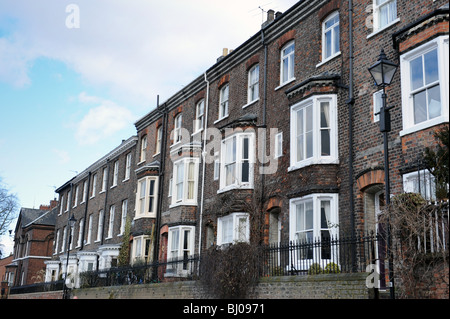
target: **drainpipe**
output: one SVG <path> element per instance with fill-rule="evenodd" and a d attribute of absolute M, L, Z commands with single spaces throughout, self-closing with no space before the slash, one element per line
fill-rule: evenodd
<path fill-rule="evenodd" d="M 105 233 L 104 234 L 106 216 L 107 210 L 107 203 L 109 188 L 109 181 L 110 163 L 110 159 L 107 159 L 107 171 L 106 186 L 105 195 L 103 215 L 102 233 L 100 247 L 102 244 L 103 246 Z"/>
<path fill-rule="evenodd" d="M 354 208 L 353 173 L 353 128 L 353 107 L 355 102 L 353 90 L 353 58 L 354 60 L 353 51 L 353 4 L 352 0 L 349 0 L 349 17 L 348 15 L 349 21 L 349 81 L 348 100 L 346 101 L 348 105 L 349 119 L 349 164 L 349 192 L 350 214 L 350 220 L 351 234 L 352 238 L 355 238 L 355 213 Z M 352 244 L 352 259 L 353 271 L 355 271 L 356 265 L 356 251 L 354 246 Z"/>
<path fill-rule="evenodd" d="M 205 125 L 203 133 L 203 139 L 202 162 L 202 177 L 201 196 L 200 200 L 199 223 L 199 245 L 198 250 L 199 260 L 200 260 L 202 241 L 202 232 L 203 228 L 202 226 L 202 222 L 204 203 L 204 188 L 205 180 L 206 158 L 206 149 L 207 125 L 208 121 L 209 99 L 209 83 L 206 72 L 204 74 L 204 80 L 207 85 L 206 91 L 205 106 L 205 121 L 204 125 Z"/>
<path fill-rule="evenodd" d="M 263 145 L 263 151 L 262 153 L 265 158 L 266 154 L 267 132 L 266 114 L 267 100 L 267 75 L 268 53 L 268 47 L 265 41 L 264 29 L 262 27 L 261 32 L 261 43 L 264 47 L 264 64 L 263 87 L 263 114 L 262 119 L 263 117 L 262 127 L 266 130 L 264 135 L 265 139 Z M 260 170 L 261 168 L 261 196 L 260 200 L 261 210 L 261 216 L 265 216 L 263 210 L 265 198 L 264 191 L 265 193 L 265 174 L 264 165 L 261 165 Z"/>
<path fill-rule="evenodd" d="M 85 210 L 84 215 L 84 221 L 82 235 L 81 245 L 80 250 L 83 250 L 84 246 L 85 231 L 88 223 L 87 217 L 88 211 L 88 205 L 89 199 L 88 192 L 86 194 Z M 91 172 L 89 172 L 88 175 L 88 181 L 86 186 L 87 188 L 87 190 L 89 190 L 90 186 L 91 176 Z M 84 188 L 83 190 L 83 194 L 85 192 Z"/>
<path fill-rule="evenodd" d="M 165 157 L 167 133 L 166 131 L 167 125 L 167 117 L 166 106 L 164 105 L 161 112 L 163 117 L 162 122 L 162 130 L 161 142 L 159 175 L 158 192 L 158 197 L 157 214 L 155 224 L 155 240 L 153 258 L 153 262 L 158 261 L 159 257 L 160 234 L 161 214 L 163 195 L 164 194 L 163 190 L 165 170 Z M 157 109 L 160 109 L 159 100 L 159 95 L 157 95 Z M 155 279 L 157 275 L 157 267 L 155 267 L 153 275 Z"/>

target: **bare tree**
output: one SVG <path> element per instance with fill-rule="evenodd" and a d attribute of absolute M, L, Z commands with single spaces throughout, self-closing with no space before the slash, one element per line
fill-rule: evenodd
<path fill-rule="evenodd" d="M 0 235 L 5 235 L 10 225 L 14 220 L 17 216 L 18 200 L 14 194 L 10 194 L 9 192 L 3 184 L 0 177 Z"/>

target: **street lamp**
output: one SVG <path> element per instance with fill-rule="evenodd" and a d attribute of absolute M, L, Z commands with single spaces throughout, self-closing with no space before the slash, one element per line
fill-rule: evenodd
<path fill-rule="evenodd" d="M 389 110 L 393 107 L 386 107 L 386 96 L 385 87 L 390 85 L 398 67 L 396 64 L 388 60 L 382 48 L 377 62 L 368 69 L 377 86 L 383 88 L 382 99 L 382 106 L 380 110 L 380 130 L 383 134 L 384 138 L 384 162 L 385 184 L 385 198 L 386 206 L 390 206 L 390 193 L 389 170 L 388 143 L 388 133 L 391 129 L 391 123 Z M 390 226 L 388 221 L 387 230 L 387 241 L 389 256 L 389 271 L 390 293 L 391 300 L 395 298 L 394 291 L 393 263 L 392 259 Z"/>
<path fill-rule="evenodd" d="M 67 287 L 68 275 L 68 271 L 69 255 L 69 251 L 72 238 L 72 229 L 74 226 L 77 220 L 75 218 L 73 214 L 72 215 L 68 221 L 68 226 L 69 236 L 67 244 L 67 256 L 65 273 L 64 286 L 63 295 L 63 299 L 69 299 L 68 286 Z"/>

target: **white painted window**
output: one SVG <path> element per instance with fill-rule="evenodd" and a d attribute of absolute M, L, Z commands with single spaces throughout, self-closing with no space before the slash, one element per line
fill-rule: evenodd
<path fill-rule="evenodd" d="M 291 163 L 290 170 L 314 164 L 325 164 L 338 163 L 337 114 L 336 95 L 321 95 L 319 96 L 314 96 L 291 107 Z"/>
<path fill-rule="evenodd" d="M 157 129 L 157 134 L 155 150 L 155 155 L 160 153 L 161 151 L 162 133 L 162 126 L 159 126 Z"/>
<path fill-rule="evenodd" d="M 416 193 L 421 194 L 424 199 L 431 200 L 436 200 L 436 185 L 434 176 L 427 170 L 419 170 L 403 175 L 403 188 L 404 192 L 409 193 Z"/>
<path fill-rule="evenodd" d="M 123 235 L 124 233 L 127 219 L 128 211 L 128 200 L 126 199 L 122 201 L 122 205 L 121 220 L 120 230 L 119 235 Z"/>
<path fill-rule="evenodd" d="M 125 174 L 125 179 L 123 180 L 128 180 L 130 178 L 131 164 L 131 153 L 128 153 L 126 156 Z"/>
<path fill-rule="evenodd" d="M 182 122 L 182 114 L 180 114 L 176 116 L 174 120 L 174 141 L 173 139 L 174 144 L 175 144 L 181 141 L 182 135 L 181 136 Z"/>
<path fill-rule="evenodd" d="M 339 16 L 339 12 L 334 12 L 330 16 L 326 18 L 322 25 L 322 62 L 332 58 L 340 53 L 340 33 Z"/>
<path fill-rule="evenodd" d="M 97 239 L 96 237 L 96 240 L 97 242 L 101 240 L 103 233 L 103 227 L 104 215 L 104 211 L 102 210 L 100 210 L 98 218 Z"/>
<path fill-rule="evenodd" d="M 260 65 L 256 64 L 249 70 L 248 75 L 248 101 L 246 102 L 250 103 L 258 99 L 259 97 L 259 66 Z"/>
<path fill-rule="evenodd" d="M 103 172 L 102 176 L 103 174 L 102 181 L 102 190 L 100 191 L 104 192 L 106 191 L 107 183 L 107 167 L 105 167 L 104 169 L 103 167 Z"/>
<path fill-rule="evenodd" d="M 119 162 L 118 160 L 114 162 L 113 178 L 113 182 L 111 187 L 117 186 L 118 182 L 119 166 Z"/>
<path fill-rule="evenodd" d="M 283 134 L 282 132 L 275 134 L 275 144 L 274 157 L 277 158 L 282 156 L 283 154 L 283 146 L 282 148 L 283 140 Z"/>
<path fill-rule="evenodd" d="M 281 49 L 281 65 L 280 69 L 281 69 L 280 81 L 280 85 L 281 85 L 290 81 L 295 78 L 294 77 L 294 58 L 295 48 L 294 41 L 291 41 Z"/>
<path fill-rule="evenodd" d="M 152 177 L 144 177 L 138 181 L 136 205 L 136 214 L 135 218 L 150 217 L 156 217 L 157 204 L 158 184 L 158 177 Z"/>
<path fill-rule="evenodd" d="M 374 0 L 373 5 L 373 17 L 374 31 L 382 29 L 388 26 L 394 22 L 397 18 L 397 0 Z"/>
<path fill-rule="evenodd" d="M 75 192 L 74 205 L 73 207 L 76 207 L 78 203 L 79 191 L 79 186 L 78 184 L 75 188 Z"/>
<path fill-rule="evenodd" d="M 110 207 L 109 216 L 109 220 L 108 229 L 107 238 L 112 238 L 113 236 L 114 225 L 115 211 L 115 205 L 113 205 Z"/>
<path fill-rule="evenodd" d="M 196 114 L 194 126 L 194 133 L 197 132 L 201 131 L 204 127 L 204 112 L 205 102 L 203 98 L 202 100 L 197 103 L 196 108 Z"/>
<path fill-rule="evenodd" d="M 302 243 L 317 241 L 325 242 L 330 240 L 331 238 L 335 239 L 338 234 L 338 194 L 312 194 L 307 196 L 296 198 L 290 200 L 289 224 L 290 239 Z M 303 264 L 302 261 L 312 259 L 316 261 L 323 260 L 337 260 L 337 252 L 331 249 L 329 245 L 325 245 L 316 249 L 311 248 L 303 250 L 300 255 L 296 257 L 298 259 L 291 261 L 297 269 L 309 269 L 310 263 Z"/>
<path fill-rule="evenodd" d="M 220 95 L 219 114 L 219 120 L 220 120 L 228 116 L 229 100 L 229 84 L 225 84 L 220 90 Z"/>
<path fill-rule="evenodd" d="M 249 213 L 233 213 L 226 216 L 218 218 L 217 235 L 217 241 L 218 245 L 229 244 L 237 242 L 249 242 L 250 234 Z"/>
<path fill-rule="evenodd" d="M 140 159 L 140 162 L 144 162 L 146 159 L 147 141 L 147 137 L 145 134 L 141 139 Z"/>
<path fill-rule="evenodd" d="M 84 226 L 84 218 L 81 218 L 79 224 L 79 230 L 78 234 L 77 247 L 80 247 L 82 243 L 82 234 Z"/>
<path fill-rule="evenodd" d="M 93 223 L 93 215 L 91 215 L 93 214 L 89 215 L 88 228 L 88 232 L 87 237 L 86 244 L 90 244 L 91 242 L 92 237 Z"/>
<path fill-rule="evenodd" d="M 91 190 L 90 197 L 95 197 L 96 191 L 97 178 L 97 174 L 94 174 L 92 180 Z"/>
<path fill-rule="evenodd" d="M 220 179 L 220 187 L 219 192 L 225 191 L 236 188 L 253 188 L 253 174 L 255 144 L 255 136 L 254 132 L 244 132 L 240 133 L 237 133 L 224 139 L 221 146 Z"/>
<path fill-rule="evenodd" d="M 402 99 L 403 131 L 399 134 L 403 135 L 430 127 L 444 122 L 448 122 L 449 118 L 448 103 L 449 89 L 448 36 L 442 36 L 432 40 L 405 54 L 400 57 Z"/>
<path fill-rule="evenodd" d="M 171 194 L 172 194 L 172 206 L 177 205 L 197 205 L 197 195 L 199 168 L 199 158 L 184 158 L 174 162 L 173 179 L 172 185 L 173 189 Z"/>

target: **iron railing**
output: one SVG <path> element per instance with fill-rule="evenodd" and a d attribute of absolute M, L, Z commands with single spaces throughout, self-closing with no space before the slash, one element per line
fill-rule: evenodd
<path fill-rule="evenodd" d="M 63 290 L 63 280 L 58 281 L 39 283 L 29 285 L 15 286 L 10 288 L 9 293 L 10 294 L 18 294 L 33 293 L 50 291 L 54 291 Z"/>
<path fill-rule="evenodd" d="M 335 237 L 331 237 L 306 241 L 292 241 L 284 243 L 274 243 L 267 246 L 263 251 L 262 276 L 277 276 L 296 275 L 336 273 L 365 272 L 367 266 L 381 261 L 385 247 L 381 237 L 372 233 L 360 236 L 339 238 Z"/>
<path fill-rule="evenodd" d="M 161 262 L 145 263 L 138 263 L 132 266 L 120 267 L 114 267 L 109 269 L 83 272 L 79 273 L 79 286 L 83 288 L 92 287 L 128 285 L 137 284 L 154 283 L 171 280 L 186 280 L 195 279 L 198 274 L 198 256 L 190 256 L 188 257 Z"/>

